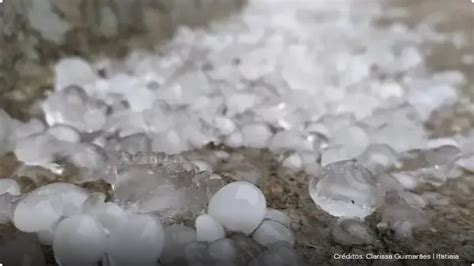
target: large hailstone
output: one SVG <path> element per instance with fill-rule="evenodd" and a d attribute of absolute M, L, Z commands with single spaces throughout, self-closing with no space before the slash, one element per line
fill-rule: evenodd
<path fill-rule="evenodd" d="M 221 189 L 210 199 L 208 213 L 210 215 L 218 221 L 229 231 L 242 232 L 248 234 L 255 230 L 262 221 L 266 213 L 266 201 L 262 192 L 254 185 L 248 182 L 243 181 L 239 181 L 228 184 Z"/>
<path fill-rule="evenodd" d="M 88 198 L 88 193 L 83 189 L 74 185 L 66 183 L 54 183 L 36 189 L 28 194 L 18 202 L 13 212 L 13 224 L 20 230 L 26 232 L 36 232 L 44 230 L 48 230 L 63 217 L 67 217 L 81 212 L 81 205 Z"/>
<path fill-rule="evenodd" d="M 53 246 L 54 255 L 59 265 L 96 265 L 102 258 L 104 254 L 107 241 L 107 237 L 101 225 L 91 216 L 83 214 L 79 214 L 66 218 L 60 222 L 54 233 Z"/>
<path fill-rule="evenodd" d="M 146 215 L 131 215 L 127 220 L 120 222 L 122 223 L 111 230 L 108 240 L 107 251 L 111 264 L 115 266 L 124 265 L 156 265 L 164 247 L 165 237 L 164 231 L 161 224 L 157 218 Z"/>
<path fill-rule="evenodd" d="M 312 178 L 309 185 L 309 192 L 314 202 L 322 209 L 332 215 L 338 217 L 342 216 L 363 218 L 372 213 L 379 204 L 381 199 L 375 178 L 370 171 L 353 161 L 341 161 L 329 164 L 322 169 L 320 176 Z"/>

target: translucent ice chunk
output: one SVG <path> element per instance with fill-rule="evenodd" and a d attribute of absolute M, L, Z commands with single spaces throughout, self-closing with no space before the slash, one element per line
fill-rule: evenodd
<path fill-rule="evenodd" d="M 209 205 L 208 213 L 223 225 L 228 231 L 241 232 L 249 234 L 262 222 L 266 212 L 266 202 L 262 192 L 257 187 L 250 183 L 242 181 L 238 181 L 229 184 L 220 189 L 210 200 Z M 246 210 L 245 212 L 241 212 L 240 210 Z"/>
<path fill-rule="evenodd" d="M 313 177 L 310 182 L 309 189 L 311 197 L 316 204 L 325 211 L 334 216 L 339 217 L 343 216 L 350 217 L 356 217 L 363 218 L 373 212 L 380 203 L 380 196 L 375 177 L 366 169 L 356 162 L 352 161 L 339 161 L 341 162 L 331 163 L 323 168 L 319 177 Z"/>
<path fill-rule="evenodd" d="M 48 128 L 47 133 L 48 133 L 53 136 L 57 139 L 63 141 L 76 143 L 81 141 L 81 137 L 79 132 L 74 128 L 66 125 L 62 125 L 58 124 Z"/>

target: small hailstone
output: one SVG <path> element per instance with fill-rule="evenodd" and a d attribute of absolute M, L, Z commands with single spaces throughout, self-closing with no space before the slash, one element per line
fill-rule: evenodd
<path fill-rule="evenodd" d="M 204 214 L 197 217 L 195 224 L 197 236 L 197 241 L 211 242 L 225 237 L 225 232 L 223 226 L 212 217 L 206 214 Z"/>
<path fill-rule="evenodd" d="M 92 82 L 98 78 L 98 76 L 91 65 L 83 59 L 75 57 L 65 58 L 58 62 L 54 68 L 55 74 L 55 90 L 61 90 L 68 86 L 73 85 L 81 85 L 86 84 Z"/>
<path fill-rule="evenodd" d="M 163 250 L 160 259 L 161 262 L 166 263 L 170 263 L 178 259 L 185 257 L 184 252 L 186 245 L 195 241 L 196 241 L 196 231 L 192 228 L 186 226 L 180 225 L 172 225 L 164 228 L 165 237 L 165 241 Z"/>
<path fill-rule="evenodd" d="M 374 243 L 375 239 L 375 235 L 371 229 L 361 220 L 357 218 L 340 217 L 331 232 L 332 237 L 335 242 L 345 245 L 355 245 L 370 244 Z"/>
<path fill-rule="evenodd" d="M 277 222 L 289 228 L 291 224 L 291 220 L 289 216 L 284 213 L 280 211 L 275 209 L 267 208 L 264 220 L 269 220 Z"/>
<path fill-rule="evenodd" d="M 266 124 L 262 123 L 256 123 L 244 125 L 241 129 L 243 136 L 243 145 L 253 148 L 262 148 L 266 147 L 269 141 L 272 136 L 272 133 L 270 129 Z"/>
<path fill-rule="evenodd" d="M 15 129 L 15 137 L 18 139 L 41 133 L 45 130 L 45 126 L 43 122 L 37 119 L 32 119 L 25 123 L 18 123 Z"/>
<path fill-rule="evenodd" d="M 62 141 L 69 142 L 77 143 L 81 141 L 81 137 L 79 132 L 74 128 L 70 126 L 58 124 L 48 128 L 47 133 L 48 133 L 57 139 Z"/>
<path fill-rule="evenodd" d="M 387 145 L 385 144 L 370 144 L 367 148 L 357 159 L 359 163 L 375 174 L 380 174 L 386 171 L 396 163 L 397 157 L 396 152 Z"/>
<path fill-rule="evenodd" d="M 314 202 L 325 211 L 334 216 L 339 217 L 343 216 L 363 218 L 372 213 L 379 204 L 380 200 L 379 192 L 377 186 L 375 177 L 366 169 L 359 164 L 353 161 L 341 161 L 327 165 L 323 168 L 319 177 L 313 177 L 310 182 L 309 187 L 310 194 Z"/>
<path fill-rule="evenodd" d="M 130 215 L 129 218 L 123 221 L 111 231 L 108 240 L 107 249 L 107 253 L 112 264 L 113 265 L 154 265 L 158 260 L 164 246 L 165 238 L 164 231 L 158 219 L 152 216 L 135 214 L 137 215 Z"/>
<path fill-rule="evenodd" d="M 236 130 L 227 137 L 224 143 L 228 146 L 231 147 L 235 148 L 239 147 L 243 145 L 244 139 L 243 133 L 239 130 Z"/>
<path fill-rule="evenodd" d="M 228 184 L 221 189 L 210 199 L 208 213 L 210 215 L 222 224 L 226 230 L 231 231 L 249 234 L 262 222 L 266 212 L 266 201 L 264 195 L 257 187 L 250 183 L 243 181 L 239 181 Z M 245 213 L 241 211 L 245 209 Z"/>
<path fill-rule="evenodd" d="M 300 170 L 303 166 L 303 161 L 300 155 L 300 154 L 295 152 L 295 153 L 290 154 L 288 157 L 286 157 L 282 163 L 283 166 L 296 171 Z"/>
<path fill-rule="evenodd" d="M 295 237 L 293 232 L 287 227 L 280 223 L 276 221 L 270 220 L 264 220 L 259 226 L 253 233 L 253 239 L 257 241 L 260 245 L 267 246 L 273 244 L 280 241 L 284 241 L 288 242 L 293 247 L 295 243 Z"/>
<path fill-rule="evenodd" d="M 8 193 L 13 196 L 19 196 L 21 193 L 20 188 L 17 182 L 13 179 L 0 179 L 0 195 L 6 193 Z"/>
<path fill-rule="evenodd" d="M 65 183 L 54 183 L 36 189 L 29 193 L 17 203 L 16 207 L 14 208 L 12 220 L 16 228 L 25 232 L 36 232 L 42 230 L 48 230 L 64 216 L 70 216 L 81 212 L 81 206 L 88 196 L 87 192 L 81 188 L 71 184 Z"/>
<path fill-rule="evenodd" d="M 14 152 L 18 159 L 28 165 L 36 165 L 45 166 L 54 161 L 55 156 L 58 152 L 69 149 L 68 145 L 62 143 L 49 134 L 45 134 L 38 134 L 34 135 L 18 140 Z"/>
<path fill-rule="evenodd" d="M 106 234 L 98 222 L 88 215 L 81 214 L 68 217 L 60 222 L 54 233 L 53 248 L 55 258 L 59 265 L 96 265 L 102 258 L 105 252 L 107 240 Z"/>

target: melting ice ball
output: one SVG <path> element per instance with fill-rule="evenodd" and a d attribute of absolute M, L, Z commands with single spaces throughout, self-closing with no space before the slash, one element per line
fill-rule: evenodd
<path fill-rule="evenodd" d="M 322 169 L 320 176 L 312 178 L 309 185 L 309 192 L 314 202 L 322 209 L 332 215 L 338 217 L 342 216 L 363 218 L 372 213 L 379 204 L 381 199 L 377 186 L 375 178 L 371 172 L 356 162 L 348 160 L 349 161 L 341 161 L 329 164 Z"/>
<path fill-rule="evenodd" d="M 224 226 L 228 231 L 241 232 L 249 234 L 262 222 L 266 213 L 266 201 L 262 192 L 254 185 L 248 182 L 242 181 L 238 181 L 229 184 L 220 189 L 210 200 L 208 214 L 214 218 Z"/>

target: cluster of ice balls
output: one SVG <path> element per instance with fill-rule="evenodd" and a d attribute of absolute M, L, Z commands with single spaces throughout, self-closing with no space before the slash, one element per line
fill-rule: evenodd
<path fill-rule="evenodd" d="M 286 265 L 295 261 L 299 263 L 290 265 L 305 265 L 303 259 L 293 251 L 295 237 L 289 226 L 289 218 L 281 212 L 267 208 L 265 198 L 260 190 L 253 184 L 241 181 L 231 183 L 223 187 L 215 193 L 210 200 L 207 213 L 199 215 L 195 221 L 195 229 L 181 225 L 162 226 L 159 217 L 151 214 L 133 213 L 110 201 L 105 202 L 105 196 L 100 193 L 89 193 L 77 186 L 67 183 L 53 183 L 39 188 L 21 197 L 18 184 L 13 179 L 3 179 L 0 188 L 3 195 L 10 195 L 14 197 L 8 213 L 1 217 L 11 219 L 16 228 L 24 232 L 37 234 L 44 245 L 52 245 L 56 261 L 61 265 L 95 265 L 100 261 L 106 265 L 157 265 L 158 261 L 164 264 L 186 261 L 190 265 Z M 259 264 L 259 261 L 272 260 L 276 249 L 283 249 L 292 256 L 280 260 L 277 264 Z"/>

